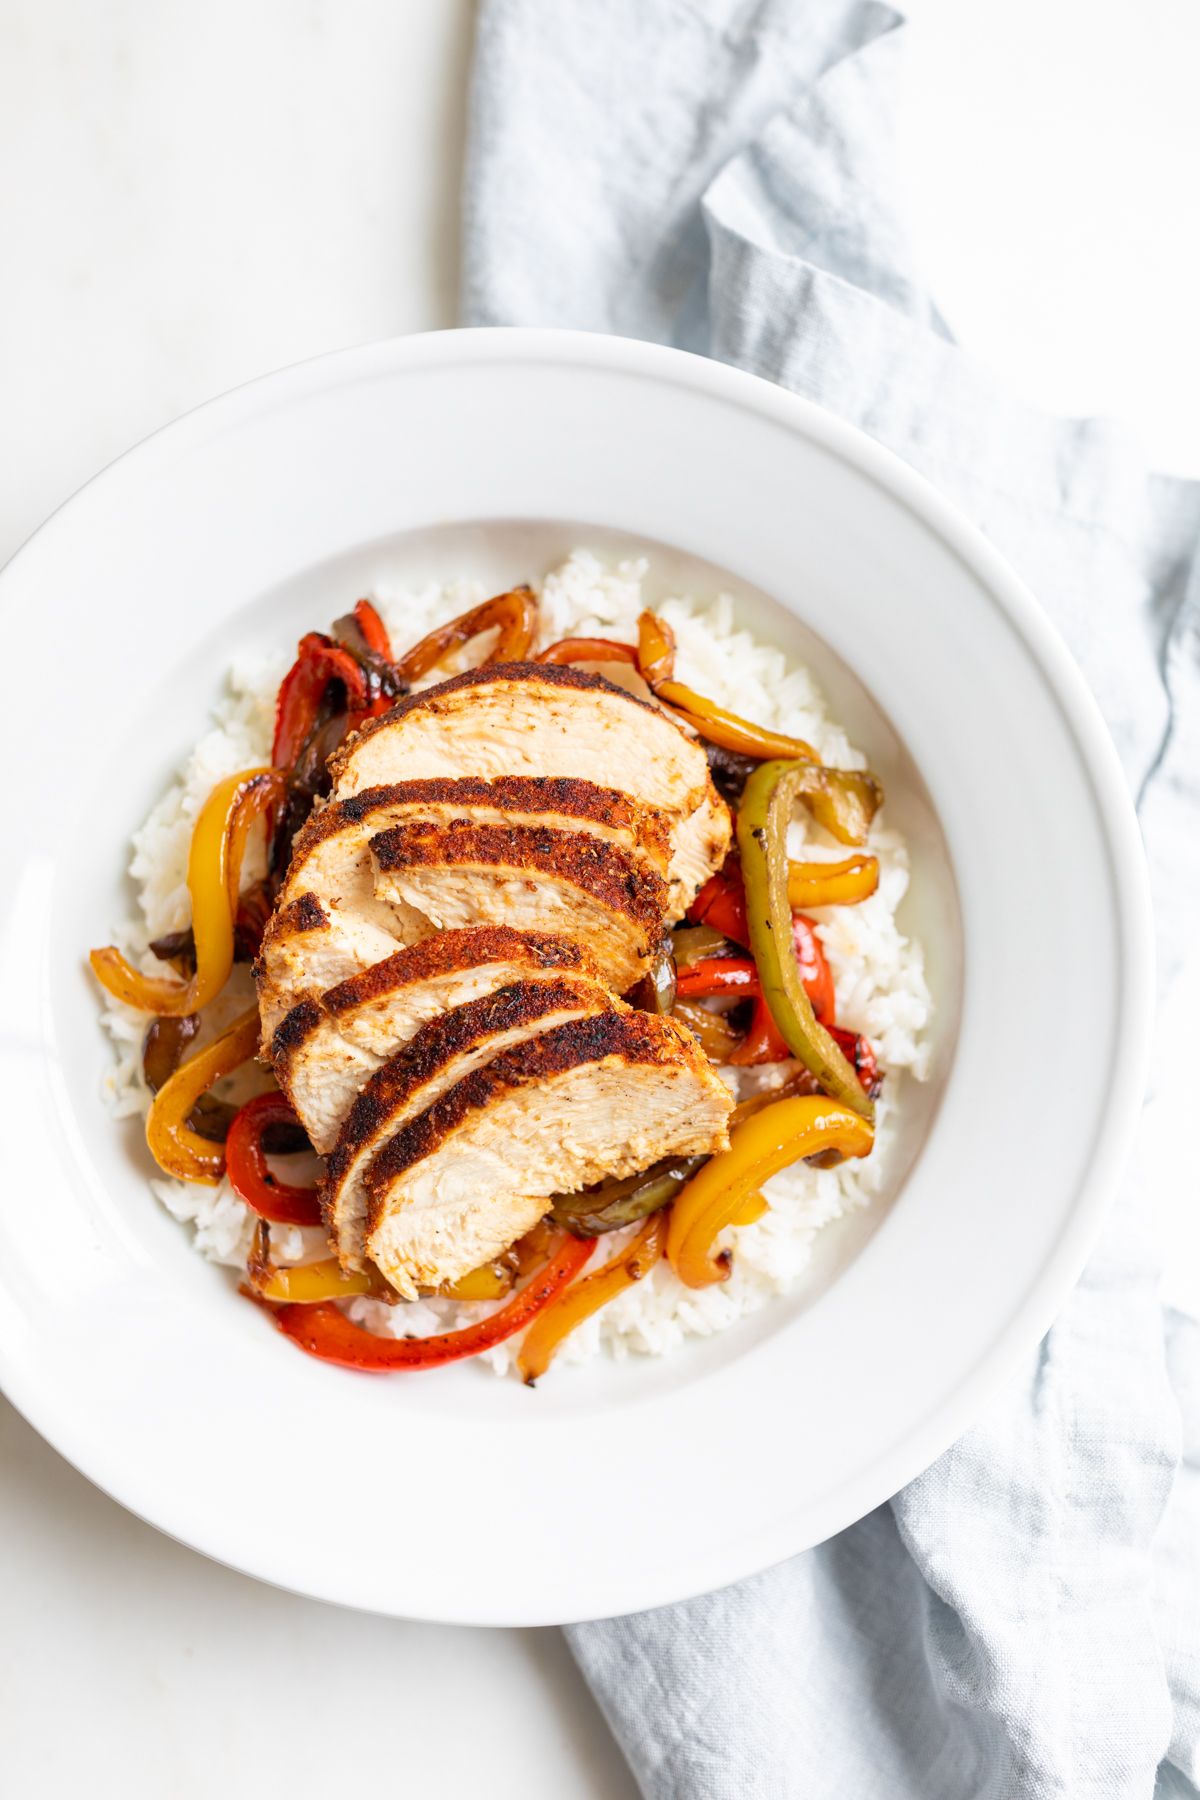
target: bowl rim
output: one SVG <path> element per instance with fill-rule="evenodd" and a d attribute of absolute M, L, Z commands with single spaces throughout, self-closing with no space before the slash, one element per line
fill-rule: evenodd
<path fill-rule="evenodd" d="M 132 446 L 67 497 L 0 570 L 0 605 L 22 572 L 27 558 L 83 493 L 131 476 L 141 479 L 177 455 L 280 402 L 406 370 L 503 362 L 577 365 L 655 379 L 742 407 L 799 434 L 853 468 L 912 514 L 949 548 L 1002 610 L 1048 686 L 1082 754 L 1109 856 L 1118 939 L 1116 1012 L 1122 1026 L 1113 1061 L 1108 1106 L 1080 1172 L 1076 1202 L 1035 1282 L 948 1399 L 878 1463 L 880 1491 L 857 1496 L 853 1517 L 859 1519 L 922 1472 L 969 1427 L 1020 1360 L 1047 1330 L 1076 1281 L 1103 1224 L 1131 1146 L 1146 1082 L 1154 1008 L 1152 920 L 1148 876 L 1137 822 L 1120 763 L 1096 701 L 1046 611 L 990 541 L 922 475 L 859 429 L 810 400 L 754 375 L 695 354 L 639 340 L 561 329 L 482 327 L 413 334 L 326 353 L 255 378 L 201 404 Z M 0 1342 L 0 1388 L 39 1434 L 109 1496 L 171 1537 L 175 1533 L 127 1495 L 128 1484 L 93 1473 L 93 1458 L 73 1454 L 69 1422 L 62 1419 Z M 318 1578 L 302 1587 L 181 1537 L 204 1553 L 269 1583 L 343 1604 Z M 719 1576 L 713 1586 L 749 1575 L 788 1556 L 773 1539 L 767 1554 L 759 1547 L 752 1565 Z M 452 1614 L 448 1622 L 496 1625 L 558 1623 L 562 1620 Z M 686 1592 L 655 1594 L 645 1605 L 658 1605 L 689 1597 Z M 816 1542 L 854 1522 L 841 1515 Z M 403 1616 L 447 1620 L 447 1615 L 415 1612 Z"/>

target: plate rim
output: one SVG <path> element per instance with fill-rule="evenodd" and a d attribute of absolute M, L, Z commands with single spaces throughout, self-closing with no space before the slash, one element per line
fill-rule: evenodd
<path fill-rule="evenodd" d="M 962 1435 L 1049 1326 L 1074 1286 L 1108 1214 L 1130 1149 L 1145 1090 L 1153 1022 L 1153 935 L 1148 876 L 1138 826 L 1117 753 L 1094 697 L 1053 623 L 1034 595 L 982 532 L 914 468 L 856 427 L 816 403 L 757 376 L 688 352 L 637 340 L 562 329 L 485 327 L 414 334 L 319 355 L 240 384 L 163 425 L 110 462 L 61 503 L 0 569 L 0 605 L 20 578 L 27 558 L 83 494 L 134 468 L 137 473 L 283 398 L 297 398 L 324 386 L 343 386 L 407 368 L 495 361 L 584 364 L 703 392 L 767 417 L 844 461 L 913 515 L 949 548 L 999 606 L 1043 679 L 1078 748 L 1092 793 L 1110 867 L 1117 942 L 1117 1019 L 1120 1025 L 1105 1115 L 1082 1164 L 1075 1204 L 1037 1278 L 982 1356 L 920 1427 L 880 1459 L 872 1494 L 856 1498 L 851 1518 L 835 1502 L 809 1502 L 803 1544 L 779 1548 L 780 1526 L 759 1534 L 770 1542 L 750 1558 L 723 1556 L 737 1565 L 703 1588 L 656 1594 L 641 1605 L 667 1605 L 761 1571 L 854 1523 L 922 1472 Z M 38 1404 L 37 1386 L 0 1347 L 0 1388 L 32 1427 L 95 1486 L 169 1537 L 269 1585 L 388 1616 L 494 1626 L 562 1624 L 562 1615 L 407 1611 L 348 1602 L 318 1578 L 300 1585 L 183 1537 L 123 1494 L 119 1480 L 97 1478 L 94 1458 L 73 1453 L 69 1425 L 38 1421 L 56 1407 Z M 614 1613 L 589 1611 L 571 1618 L 607 1618 Z"/>

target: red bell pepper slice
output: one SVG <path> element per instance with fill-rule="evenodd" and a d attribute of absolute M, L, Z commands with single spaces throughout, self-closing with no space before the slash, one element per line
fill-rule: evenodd
<path fill-rule="evenodd" d="M 730 1056 L 730 1063 L 736 1066 L 752 1066 L 782 1062 L 791 1059 L 792 1052 L 780 1033 L 766 1002 L 759 993 L 754 999 L 749 1027 L 742 1041 Z"/>
<path fill-rule="evenodd" d="M 716 996 L 758 997 L 761 993 L 758 971 L 752 959 L 744 957 L 707 957 L 678 970 L 677 991 L 681 998 L 694 999 Z M 832 1024 L 835 1014 L 835 996 L 831 972 L 811 921 L 798 913 L 793 919 L 793 941 L 802 980 L 817 1017 L 827 1025 Z"/>
<path fill-rule="evenodd" d="M 758 969 L 751 958 L 705 958 L 678 971 L 678 995 L 686 1000 L 716 996 L 752 998 L 753 1004 L 749 1029 L 728 1060 L 739 1067 L 788 1060 L 792 1053 L 781 1035 L 762 996 Z"/>
<path fill-rule="evenodd" d="M 368 1373 L 436 1367 L 476 1355 L 520 1331 L 562 1291 L 584 1267 L 593 1250 L 594 1242 L 564 1233 L 555 1254 L 514 1298 L 492 1316 L 459 1330 L 427 1338 L 392 1339 L 378 1337 L 352 1322 L 333 1303 L 291 1304 L 268 1308 L 279 1330 L 305 1352 L 321 1360 Z"/>
<path fill-rule="evenodd" d="M 754 1003 L 748 1032 L 729 1060 L 738 1066 L 785 1061 L 792 1055 L 762 997 L 758 971 L 752 959 L 744 957 L 708 957 L 679 969 L 676 992 L 685 1000 L 719 996 L 752 998 Z M 812 921 L 802 914 L 793 915 L 793 942 L 803 983 L 818 1019 L 831 1029 L 835 1015 L 835 995 L 832 975 Z M 740 885 L 724 870 L 703 888 L 689 914 L 696 919 L 698 902 L 702 902 L 702 921 L 732 938 L 745 918 L 745 897 Z M 709 888 L 713 890 L 707 902 L 701 900 Z M 873 1080 L 879 1079 L 872 1058 Z M 864 1086 L 870 1092 L 869 1080 L 863 1075 Z"/>
<path fill-rule="evenodd" d="M 272 1124 L 297 1124 L 297 1116 L 282 1094 L 270 1092 L 251 1101 L 240 1109 L 231 1122 L 225 1144 L 226 1174 L 236 1194 L 260 1217 L 280 1224 L 315 1225 L 322 1223 L 316 1186 L 297 1186 L 278 1181 L 270 1169 L 262 1145 L 263 1132 Z"/>
<path fill-rule="evenodd" d="M 562 639 L 547 647 L 533 659 L 540 664 L 571 664 L 581 662 L 624 662 L 635 664 L 637 660 L 637 647 L 614 640 L 582 637 Z"/>
<path fill-rule="evenodd" d="M 742 957 L 708 957 L 679 969 L 677 976 L 677 995 L 688 1000 L 716 996 L 750 997 L 761 992 L 758 971 L 753 959 Z"/>
<path fill-rule="evenodd" d="M 389 635 L 379 614 L 371 602 L 365 599 L 359 599 L 354 605 L 353 614 L 369 647 L 389 661 L 393 660 Z"/>
<path fill-rule="evenodd" d="M 864 1089 L 870 1097 L 876 1098 L 882 1088 L 883 1080 L 872 1045 L 865 1036 L 834 1027 L 828 1027 L 831 1035 L 855 1070 Z"/>
<path fill-rule="evenodd" d="M 800 913 L 794 913 L 792 924 L 793 945 L 803 984 L 816 1017 L 827 1029 L 833 1026 L 835 1019 L 835 990 L 831 972 L 812 920 Z"/>
<path fill-rule="evenodd" d="M 313 726 L 322 697 L 329 682 L 336 679 L 345 683 L 347 710 L 352 712 L 366 708 L 367 703 L 366 682 L 362 669 L 351 655 L 322 634 L 310 631 L 300 640 L 297 659 L 282 683 L 278 695 L 272 759 L 275 768 L 292 768 Z"/>
<path fill-rule="evenodd" d="M 743 947 L 748 947 L 749 941 L 745 893 L 737 861 L 731 861 L 713 875 L 696 894 L 689 907 L 687 916 L 692 923 L 707 925 Z"/>
<path fill-rule="evenodd" d="M 736 944 L 747 946 L 749 942 L 745 893 L 739 865 L 732 859 L 700 889 L 688 909 L 688 917 L 694 923 L 702 923 L 720 932 Z M 835 997 L 833 979 L 813 922 L 802 913 L 793 913 L 793 944 L 805 988 L 817 1018 L 828 1027 L 835 1019 Z M 687 997 L 726 991 L 720 987 L 684 986 L 687 971 L 680 971 L 680 992 Z M 716 966 L 714 962 L 693 965 L 694 969 Z"/>

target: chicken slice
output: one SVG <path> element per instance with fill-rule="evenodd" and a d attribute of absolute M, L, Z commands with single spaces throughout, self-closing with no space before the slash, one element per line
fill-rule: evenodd
<path fill-rule="evenodd" d="M 394 953 L 399 942 L 397 924 L 389 909 L 379 908 L 391 929 L 359 913 L 325 905 L 313 894 L 305 893 L 276 910 L 267 924 L 254 970 L 265 1046 L 269 1045 L 277 1026 L 302 997 L 319 995 L 327 989 Z"/>
<path fill-rule="evenodd" d="M 671 920 L 681 917 L 691 901 L 715 871 L 725 864 L 731 841 L 731 821 L 729 809 L 713 787 L 696 809 L 677 826 L 674 836 L 674 847 L 671 867 L 672 883 L 672 902 L 668 915 Z"/>
<path fill-rule="evenodd" d="M 370 840 L 377 871 L 375 892 L 404 919 L 424 916 L 431 931 L 484 923 L 506 923 L 519 930 L 542 929 L 569 937 L 589 948 L 613 989 L 622 993 L 639 978 L 660 941 L 666 892 L 662 878 L 618 847 L 585 833 L 524 826 L 453 825 L 446 828 L 421 825 L 396 826 Z"/>
<path fill-rule="evenodd" d="M 326 905 L 354 905 L 374 892 L 368 847 L 371 837 L 395 825 L 419 823 L 446 827 L 453 824 L 546 826 L 559 830 L 576 829 L 603 842 L 612 843 L 664 876 L 671 844 L 668 816 L 619 792 L 574 779 L 517 776 L 488 781 L 475 777 L 408 781 L 371 789 L 327 805 L 311 817 L 294 842 L 288 876 L 279 900 L 284 903 L 303 892 L 312 892 Z"/>
<path fill-rule="evenodd" d="M 588 951 L 564 938 L 545 933 L 521 933 L 502 926 L 446 931 L 401 950 L 324 992 L 293 1007 L 275 1028 L 266 1050 L 278 1082 L 305 1126 L 316 1151 L 327 1155 L 355 1098 L 374 1072 L 431 1020 L 516 982 L 536 982 L 576 973 L 599 981 L 599 972 Z"/>
<path fill-rule="evenodd" d="M 378 1069 L 351 1106 L 327 1165 L 320 1198 L 326 1226 L 343 1266 L 352 1269 L 363 1266 L 363 1235 L 368 1199 L 364 1176 L 379 1145 L 460 1081 L 493 1058 L 535 1034 L 619 1006 L 602 986 L 584 976 L 564 973 L 541 981 L 519 981 L 470 1001 L 442 1017 L 423 1024 L 407 1044 Z"/>
<path fill-rule="evenodd" d="M 689 1034 L 668 1019 L 622 1008 L 550 1029 L 470 1075 L 387 1139 L 368 1169 L 367 1253 L 394 1287 L 406 1297 L 461 1275 L 499 1253 L 541 1217 L 555 1193 L 574 1191 L 604 1178 L 636 1173 L 667 1154 L 700 1155 L 727 1148 L 727 1121 L 733 1098 Z"/>
<path fill-rule="evenodd" d="M 551 776 L 600 783 L 668 813 L 672 828 L 670 917 L 677 917 L 729 847 L 729 812 L 711 785 L 704 749 L 658 707 L 631 694 L 599 675 L 566 666 L 513 663 L 476 668 L 408 697 L 352 737 L 331 760 L 335 800 L 342 801 L 373 787 L 409 780 L 455 777 Z M 699 841 L 711 843 L 712 865 L 697 864 L 695 841 L 680 865 L 677 837 L 681 824 L 704 805 L 711 819 Z"/>

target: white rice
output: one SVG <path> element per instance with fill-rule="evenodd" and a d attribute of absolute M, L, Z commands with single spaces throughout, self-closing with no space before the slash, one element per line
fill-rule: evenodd
<path fill-rule="evenodd" d="M 558 1360 L 578 1364 L 605 1350 L 616 1356 L 668 1352 L 690 1335 L 710 1336 L 793 1286 L 809 1261 L 818 1231 L 870 1203 L 887 1181 L 892 1119 L 902 1100 L 902 1073 L 925 1079 L 929 1054 L 924 1038 L 932 1010 L 920 946 L 901 933 L 894 916 L 908 884 L 907 847 L 879 815 L 868 846 L 881 865 L 878 891 L 861 905 L 814 913 L 836 985 L 839 1024 L 870 1037 L 886 1080 L 878 1110 L 877 1145 L 869 1158 L 824 1171 L 799 1164 L 771 1179 L 764 1190 L 771 1207 L 759 1222 L 728 1235 L 736 1250 L 730 1280 L 700 1291 L 684 1288 L 665 1263 L 577 1329 L 564 1344 Z M 139 915 L 118 930 L 116 941 L 147 970 L 160 969 L 146 948 L 150 939 L 188 924 L 186 864 L 193 821 L 216 781 L 269 759 L 276 690 L 290 659 L 286 645 L 276 658 L 234 662 L 228 692 L 181 774 L 134 837 L 130 871 L 139 891 Z M 828 763 L 859 768 L 866 762 L 831 719 L 810 673 L 735 625 L 733 600 L 723 593 L 707 606 L 686 595 L 655 603 L 678 635 L 680 678 L 737 713 L 810 742 Z M 582 548 L 546 576 L 542 587 L 538 647 L 567 635 L 635 636 L 647 564 L 642 558 L 608 567 Z M 218 1188 L 154 1179 L 152 1190 L 175 1218 L 192 1225 L 195 1247 L 214 1262 L 242 1269 L 255 1221 L 225 1181 Z M 476 583 L 457 582 L 410 591 L 382 588 L 373 597 L 397 644 L 405 644 L 485 596 Z M 110 1001 L 103 1018 L 117 1051 L 104 1088 L 115 1115 L 144 1114 L 150 1105 L 139 1062 L 145 1017 Z M 373 1330 L 413 1336 L 450 1329 L 486 1314 L 491 1308 L 442 1300 L 392 1307 L 362 1299 L 350 1311 Z M 273 1227 L 271 1248 L 281 1263 L 329 1253 L 320 1232 Z M 792 828 L 791 852 L 812 860 L 845 856 L 846 852 L 804 815 Z M 221 1014 L 228 1017 L 249 1003 L 248 974 L 239 969 L 222 999 Z M 513 1365 L 518 1339 L 481 1358 L 501 1373 Z M 770 1076 L 727 1071 L 731 1084 L 746 1089 Z M 597 1264 L 623 1240 L 616 1234 L 604 1240 Z"/>

